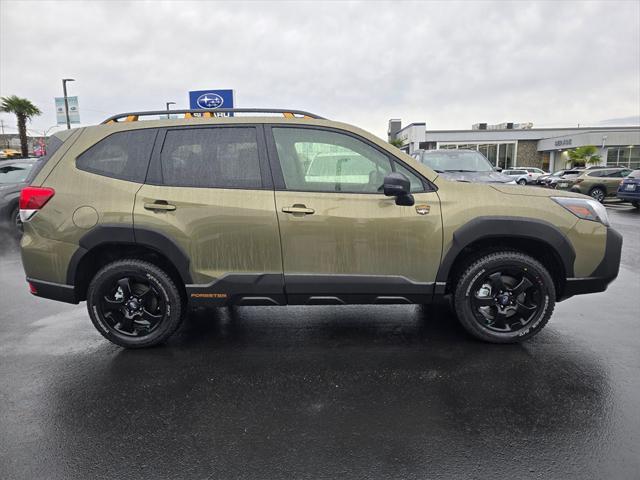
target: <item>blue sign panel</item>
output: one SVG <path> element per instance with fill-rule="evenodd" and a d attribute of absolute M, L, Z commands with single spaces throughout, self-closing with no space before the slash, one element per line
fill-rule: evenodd
<path fill-rule="evenodd" d="M 206 109 L 229 108 L 234 108 L 234 99 L 233 90 L 229 89 L 223 90 L 209 90 L 189 91 L 190 109 Z M 227 112 L 221 112 L 216 116 L 234 116 Z"/>

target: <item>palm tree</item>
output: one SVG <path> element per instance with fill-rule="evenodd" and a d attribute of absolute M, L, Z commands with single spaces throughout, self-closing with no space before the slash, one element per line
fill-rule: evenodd
<path fill-rule="evenodd" d="M 389 143 L 394 146 L 398 148 L 402 147 L 404 143 L 405 142 L 401 139 L 395 138 L 391 140 L 390 139 Z"/>
<path fill-rule="evenodd" d="M 14 113 L 17 118 L 17 124 L 21 147 L 22 157 L 28 157 L 28 148 L 26 126 L 26 122 L 33 117 L 42 114 L 41 110 L 37 107 L 29 100 L 25 98 L 21 98 L 15 95 L 7 97 L 0 97 L 0 112 Z"/>
<path fill-rule="evenodd" d="M 597 148 L 594 146 L 582 146 L 569 151 L 568 154 L 573 166 L 584 166 L 586 162 L 586 164 L 590 164 L 595 165 L 600 163 L 601 157 L 597 153 Z"/>

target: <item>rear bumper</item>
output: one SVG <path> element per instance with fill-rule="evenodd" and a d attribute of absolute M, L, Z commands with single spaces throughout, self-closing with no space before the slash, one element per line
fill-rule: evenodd
<path fill-rule="evenodd" d="M 607 230 L 605 253 L 603 258 L 599 265 L 589 277 L 579 278 L 567 278 L 564 289 L 561 296 L 557 301 L 562 301 L 575 295 L 600 292 L 605 291 L 607 287 L 618 275 L 621 257 L 621 251 L 623 238 L 621 234 L 609 227 Z"/>
<path fill-rule="evenodd" d="M 27 281 L 31 287 L 31 293 L 35 296 L 67 303 L 77 304 L 79 303 L 75 291 L 74 286 L 54 283 L 34 279 L 27 277 Z"/>
<path fill-rule="evenodd" d="M 617 193 L 617 197 L 620 199 L 630 201 L 640 201 L 640 191 L 631 192 L 619 191 Z"/>

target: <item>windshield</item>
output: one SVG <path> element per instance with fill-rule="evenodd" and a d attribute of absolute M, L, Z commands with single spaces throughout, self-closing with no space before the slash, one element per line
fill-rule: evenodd
<path fill-rule="evenodd" d="M 435 150 L 422 153 L 421 162 L 437 172 L 463 171 L 476 172 L 485 172 L 494 170 L 489 161 L 479 152 L 467 150 Z"/>
<path fill-rule="evenodd" d="M 23 182 L 26 178 L 33 165 L 34 164 L 28 163 L 19 163 L 15 164 L 4 165 L 0 166 L 0 184 L 14 184 Z"/>

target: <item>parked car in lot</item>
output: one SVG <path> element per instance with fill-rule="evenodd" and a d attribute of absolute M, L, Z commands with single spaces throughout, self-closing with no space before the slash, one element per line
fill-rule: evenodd
<path fill-rule="evenodd" d="M 535 167 L 518 167 L 518 169 L 524 169 L 530 174 L 533 181 L 532 183 L 538 183 L 538 180 L 541 176 L 550 174 L 548 173 L 550 172 L 545 172 L 545 171 L 539 168 Z"/>
<path fill-rule="evenodd" d="M 445 178 L 456 181 L 480 183 L 515 183 L 514 179 L 498 171 L 491 164 L 481 153 L 475 150 L 457 149 L 438 149 L 436 150 L 418 150 L 412 154 L 413 158 L 432 169 Z"/>
<path fill-rule="evenodd" d="M 576 177 L 582 173 L 584 169 L 568 169 L 566 170 L 560 170 L 552 174 L 548 177 L 544 179 L 544 186 L 550 188 L 556 188 L 558 183 L 562 180 L 567 180 L 571 178 Z"/>
<path fill-rule="evenodd" d="M 7 148 L 5 149 L 1 149 L 0 152 L 0 160 L 10 159 L 15 158 L 21 157 L 21 152 L 18 151 L 14 149 Z"/>
<path fill-rule="evenodd" d="M 532 172 L 530 174 L 527 170 L 521 169 L 511 169 L 509 170 L 502 170 L 501 173 L 510 177 L 519 185 L 525 185 L 535 183 Z"/>
<path fill-rule="evenodd" d="M 618 274 L 622 237 L 610 227 L 606 209 L 597 201 L 577 194 L 509 185 L 453 181 L 364 130 L 307 113 L 267 109 L 262 116 L 242 117 L 255 109 L 217 109 L 236 113 L 234 117 L 210 117 L 137 121 L 124 120 L 164 114 L 157 111 L 116 115 L 102 124 L 53 134 L 63 146 L 47 157 L 31 183 L 20 192 L 20 215 L 25 227 L 20 249 L 30 291 L 37 296 L 73 303 L 86 300 L 91 321 L 104 337 L 123 347 L 145 347 L 164 341 L 178 328 L 189 306 L 263 305 L 423 304 L 450 294 L 459 322 L 476 338 L 495 343 L 517 343 L 538 333 L 551 317 L 555 303 L 577 294 L 603 291 Z M 453 165 L 482 167 L 483 161 L 459 151 Z M 172 111 L 190 117 L 194 111 Z"/>
<path fill-rule="evenodd" d="M 27 180 L 30 172 L 36 163 L 36 160 L 6 160 L 0 162 L 0 224 L 4 227 L 8 227 L 13 230 L 18 231 L 20 227 L 19 206 L 19 200 L 20 190 L 28 184 Z"/>
<path fill-rule="evenodd" d="M 627 175 L 619 184 L 617 191 L 617 197 L 622 200 L 630 202 L 636 208 L 640 208 L 640 170 L 634 170 Z"/>
<path fill-rule="evenodd" d="M 604 168 L 602 169 L 583 170 L 580 175 L 569 178 L 565 177 L 558 182 L 557 187 L 559 189 L 569 190 L 573 192 L 589 195 L 601 203 L 607 197 L 616 195 L 621 179 L 631 173 L 631 169 L 615 168 Z"/>

